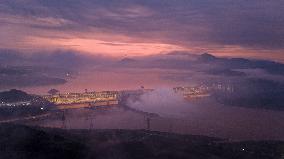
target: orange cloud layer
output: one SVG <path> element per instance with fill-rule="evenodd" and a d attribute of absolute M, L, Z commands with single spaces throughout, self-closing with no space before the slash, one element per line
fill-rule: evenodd
<path fill-rule="evenodd" d="M 162 53 L 174 51 L 184 51 L 188 50 L 184 47 L 170 44 L 161 43 L 141 42 L 129 42 L 107 41 L 95 39 L 85 38 L 71 38 L 63 39 L 57 38 L 51 39 L 53 38 L 34 37 L 30 37 L 26 39 L 30 44 L 33 44 L 35 50 L 37 48 L 43 49 L 42 48 L 68 49 L 77 50 L 83 52 L 96 54 L 100 54 L 112 56 L 120 56 L 124 55 L 139 56 L 149 55 Z"/>

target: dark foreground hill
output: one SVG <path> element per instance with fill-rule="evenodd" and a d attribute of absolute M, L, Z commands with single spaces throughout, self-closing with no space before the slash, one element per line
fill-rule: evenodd
<path fill-rule="evenodd" d="M 0 159 L 63 159 L 67 158 L 78 159 L 92 158 L 96 159 L 155 159 L 153 158 L 164 159 L 170 158 L 179 159 L 243 159 L 279 159 L 283 158 L 284 152 L 284 142 L 268 141 L 250 142 L 230 143 L 219 139 L 199 136 L 180 135 L 174 134 L 137 130 L 96 130 L 92 131 L 84 130 L 71 130 L 67 131 L 58 129 L 49 129 L 5 124 L 0 126 Z"/>

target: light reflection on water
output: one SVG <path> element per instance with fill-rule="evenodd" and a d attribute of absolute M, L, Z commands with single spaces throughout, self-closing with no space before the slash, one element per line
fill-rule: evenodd
<path fill-rule="evenodd" d="M 189 134 L 210 136 L 230 139 L 235 140 L 284 140 L 284 123 L 282 122 L 284 119 L 284 112 L 256 109 L 252 109 L 237 107 L 222 106 L 211 101 L 203 101 L 199 103 L 189 104 L 188 109 L 184 109 L 184 113 L 186 116 L 173 118 L 165 116 L 151 117 L 151 130 L 155 131 L 172 132 L 184 134 Z M 146 119 L 149 115 L 119 107 L 110 107 L 101 111 L 102 110 L 78 109 L 69 110 L 65 112 L 66 118 L 65 123 L 66 129 L 143 129 L 147 128 Z M 59 113 L 59 116 L 38 121 L 26 122 L 26 124 L 38 125 L 48 127 L 53 127 L 62 128 L 62 120 Z"/>

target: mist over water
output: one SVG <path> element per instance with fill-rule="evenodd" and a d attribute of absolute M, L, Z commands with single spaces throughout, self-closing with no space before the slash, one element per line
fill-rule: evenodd
<path fill-rule="evenodd" d="M 129 107 L 146 112 L 153 113 L 157 114 L 164 117 L 184 117 L 185 115 L 185 109 L 188 109 L 191 105 L 187 102 L 185 100 L 181 94 L 178 94 L 173 91 L 173 89 L 167 88 L 160 88 L 160 89 L 153 90 L 155 91 L 145 93 L 136 99 L 130 98 L 128 99 L 127 104 Z"/>

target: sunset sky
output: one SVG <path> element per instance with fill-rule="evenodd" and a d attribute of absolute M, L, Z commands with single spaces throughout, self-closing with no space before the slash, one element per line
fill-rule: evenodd
<path fill-rule="evenodd" d="M 193 53 L 199 53 L 208 52 L 215 55 L 226 56 L 235 56 L 271 59 L 277 61 L 284 61 L 284 16 L 283 12 L 284 6 L 284 1 L 278 0 L 273 1 L 263 0 L 255 0 L 251 1 L 245 0 L 166 0 L 51 0 L 0 0 L 0 49 L 14 49 L 19 50 L 24 53 L 32 52 L 51 51 L 60 49 L 75 50 L 79 52 L 90 54 L 100 54 L 118 57 L 129 56 L 138 56 L 165 53 L 173 51 L 185 51 Z"/>

